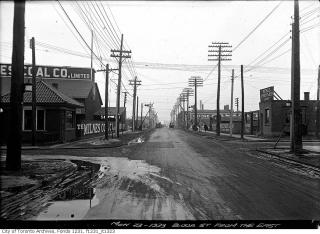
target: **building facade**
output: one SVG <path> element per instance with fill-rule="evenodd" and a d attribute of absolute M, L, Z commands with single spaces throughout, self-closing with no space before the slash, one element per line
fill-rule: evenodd
<path fill-rule="evenodd" d="M 36 94 L 36 141 L 41 144 L 71 141 L 77 139 L 76 132 L 76 108 L 83 108 L 83 105 L 75 100 L 68 97 L 39 79 L 36 84 L 37 93 Z M 25 92 L 23 96 L 22 125 L 22 141 L 27 143 L 31 142 L 32 134 L 32 92 Z M 9 93 L 1 97 L 1 107 L 4 111 L 0 114 L 1 130 L 1 142 L 6 144 L 9 133 L 10 111 L 10 93 Z"/>
<path fill-rule="evenodd" d="M 259 117 L 259 133 L 261 136 L 272 137 L 283 135 L 290 135 L 291 104 L 291 100 L 284 100 L 280 99 L 274 100 L 274 91 L 273 87 L 268 87 L 268 88 L 260 90 Z M 303 135 L 315 135 L 316 130 L 320 131 L 319 127 L 317 129 L 317 117 L 316 115 L 317 111 L 320 107 L 320 102 L 315 100 L 310 100 L 309 96 L 309 92 L 304 92 L 304 100 L 300 100 L 301 116 L 301 126 Z"/>
<path fill-rule="evenodd" d="M 102 101 L 98 87 L 94 80 L 94 71 L 89 68 L 85 68 L 60 66 L 36 66 L 36 74 L 37 86 L 36 90 L 37 98 L 37 112 L 41 113 L 40 108 L 45 109 L 46 116 L 45 116 L 48 126 L 46 125 L 47 137 L 41 137 L 42 132 L 37 132 L 38 138 L 46 142 L 64 142 L 86 137 L 98 135 L 104 133 L 104 126 L 102 122 L 95 121 L 94 114 L 101 109 Z M 0 68 L 1 96 L 6 100 L 10 100 L 11 74 L 11 64 L 0 64 Z M 47 99 L 44 103 L 42 99 L 47 97 L 52 91 L 56 97 L 62 97 L 69 102 L 77 104 L 65 107 L 61 106 L 61 103 L 55 103 L 56 99 Z M 24 65 L 24 83 L 31 83 L 32 75 L 32 65 Z M 23 127 L 23 136 L 24 142 L 31 142 L 29 131 Z M 31 109 L 31 104 L 27 100 L 24 104 L 24 109 Z M 64 114 L 57 114 L 59 111 L 53 109 L 59 107 L 65 110 Z M 28 114 L 23 116 L 23 123 L 27 122 Z M 4 103 L 3 104 L 8 110 L 8 105 Z M 64 131 L 64 126 L 69 131 Z M 4 120 L 7 117 L 1 116 Z M 29 96 L 25 92 L 24 96 Z M 67 111 L 67 107 L 72 109 Z M 74 123 L 69 122 L 73 119 Z M 60 130 L 57 132 L 58 127 Z"/>

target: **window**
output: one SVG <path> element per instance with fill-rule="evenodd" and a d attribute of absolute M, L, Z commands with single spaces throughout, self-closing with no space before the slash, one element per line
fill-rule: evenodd
<path fill-rule="evenodd" d="M 270 109 L 265 109 L 265 122 L 266 124 L 270 122 Z"/>
<path fill-rule="evenodd" d="M 75 126 L 74 115 L 75 117 L 74 112 L 75 111 L 66 111 L 66 128 L 74 128 Z"/>
<path fill-rule="evenodd" d="M 45 110 L 37 110 L 37 116 L 36 120 L 37 124 L 36 123 L 37 129 L 38 130 L 45 130 Z"/>
<path fill-rule="evenodd" d="M 32 110 L 28 109 L 30 110 L 24 110 L 24 128 L 22 129 L 27 130 L 32 130 Z"/>
<path fill-rule="evenodd" d="M 24 109 L 23 120 L 23 130 L 27 131 L 31 131 L 32 129 L 32 109 Z M 45 130 L 45 110 L 37 109 L 36 116 L 36 130 L 42 131 Z"/>
<path fill-rule="evenodd" d="M 52 86 L 56 89 L 58 89 L 58 83 L 52 83 Z"/>

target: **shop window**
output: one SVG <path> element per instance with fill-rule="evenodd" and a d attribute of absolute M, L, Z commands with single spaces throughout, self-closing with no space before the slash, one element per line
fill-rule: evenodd
<path fill-rule="evenodd" d="M 37 130 L 42 131 L 40 130 L 45 130 L 45 110 L 37 110 L 37 116 L 36 120 L 37 124 L 36 123 L 37 129 Z"/>
<path fill-rule="evenodd" d="M 32 110 L 24 110 L 24 121 L 23 130 L 32 130 Z"/>
<path fill-rule="evenodd" d="M 74 111 L 66 111 L 66 128 L 74 128 L 75 126 L 75 117 L 74 119 L 75 114 L 74 116 Z"/>
<path fill-rule="evenodd" d="M 265 109 L 265 124 L 271 123 L 270 122 L 270 109 Z"/>

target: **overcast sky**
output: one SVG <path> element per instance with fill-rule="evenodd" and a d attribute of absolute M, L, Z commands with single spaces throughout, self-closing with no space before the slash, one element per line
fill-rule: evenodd
<path fill-rule="evenodd" d="M 127 84 L 135 71 L 142 83 L 138 90 L 139 101 L 153 103 L 161 121 L 170 119 L 170 112 L 183 88 L 188 86 L 188 77 L 196 75 L 205 78 L 204 87 L 198 88 L 199 100 L 203 100 L 205 109 L 216 109 L 217 69 L 210 73 L 217 63 L 208 61 L 208 45 L 212 42 L 228 42 L 235 47 L 246 36 L 278 5 L 280 1 L 234 1 L 176 2 L 112 1 L 102 3 L 105 9 L 97 9 L 100 3 L 95 5 L 97 10 L 105 10 L 105 14 L 91 14 L 99 23 L 99 17 L 108 16 L 118 34 L 123 33 L 126 47 L 131 49 L 133 64 L 137 64 L 134 72 L 130 72 L 125 65 L 123 83 L 132 94 L 132 87 Z M 267 18 L 232 54 L 232 61 L 222 61 L 221 98 L 220 107 L 230 103 L 231 69 L 235 68 L 235 75 L 239 76 L 240 64 L 247 70 L 249 65 L 255 65 L 254 60 L 276 42 L 283 45 L 261 63 L 262 66 L 244 73 L 245 93 L 245 111 L 257 110 L 259 102 L 259 89 L 272 86 L 283 99 L 290 99 L 290 83 L 291 45 L 290 34 L 293 11 L 293 1 L 283 1 Z M 61 47 L 87 55 L 89 51 L 85 46 L 71 25 L 62 9 L 57 2 L 43 1 L 45 2 L 26 2 L 26 45 L 33 35 L 36 41 Z M 314 1 L 300 1 L 301 31 L 301 98 L 304 92 L 309 91 L 311 98 L 316 99 L 317 69 L 320 63 L 320 2 Z M 54 65 L 84 67 L 90 67 L 90 58 L 76 56 L 37 46 L 36 63 L 40 65 Z M 1 62 L 11 62 L 11 53 L 13 14 L 13 2 L 0 2 L 0 22 Z M 61 1 L 62 5 L 85 40 L 90 46 L 91 34 L 89 29 L 77 13 L 80 6 L 88 12 L 93 5 L 81 2 Z M 108 57 L 113 43 L 107 38 L 94 44 L 94 52 L 99 54 L 99 50 Z M 96 77 L 102 98 L 104 96 L 104 74 L 100 72 Z M 96 24 L 97 38 L 104 33 L 109 36 L 105 25 Z M 240 97 L 240 78 L 235 78 L 234 97 Z M 111 84 L 110 105 L 115 106 L 115 85 Z M 27 45 L 25 52 L 25 63 L 31 63 L 31 51 Z M 129 117 L 132 111 L 132 98 L 128 96 Z M 109 62 L 114 69 L 117 64 L 109 59 L 103 63 Z M 94 69 L 100 69 L 99 61 L 95 60 Z M 116 75 L 112 75 L 112 79 L 117 79 Z"/>

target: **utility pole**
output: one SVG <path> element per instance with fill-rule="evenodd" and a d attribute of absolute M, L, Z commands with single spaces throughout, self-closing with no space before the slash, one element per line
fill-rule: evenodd
<path fill-rule="evenodd" d="M 121 93 L 125 94 L 124 95 L 124 105 L 123 103 L 124 109 L 126 107 L 127 97 L 128 92 L 126 91 Z"/>
<path fill-rule="evenodd" d="M 139 112 L 139 98 L 137 95 L 137 99 L 136 110 L 137 108 L 136 113 L 136 124 L 135 125 L 138 130 L 139 130 L 138 124 Z"/>
<path fill-rule="evenodd" d="M 143 111 L 143 103 L 141 103 L 141 113 L 140 117 L 141 117 L 140 129 L 142 132 L 142 125 Z"/>
<path fill-rule="evenodd" d="M 291 127 L 290 131 L 291 151 L 296 154 L 303 149 L 302 141 L 301 117 L 300 98 L 300 46 L 299 11 L 299 5 L 298 0 L 294 0 L 294 21 L 292 25 L 292 66 L 291 71 L 292 69 L 291 76 L 291 109 L 292 107 L 291 116 Z"/>
<path fill-rule="evenodd" d="M 32 146 L 35 146 L 36 144 L 36 104 L 36 74 L 35 49 L 35 39 L 33 36 L 32 39 L 30 41 L 30 45 L 32 52 Z"/>
<path fill-rule="evenodd" d="M 237 108 L 237 115 L 238 117 L 239 107 L 239 99 L 237 96 L 235 99 L 235 105 Z"/>
<path fill-rule="evenodd" d="M 193 77 L 189 78 L 189 87 L 194 87 L 195 92 L 195 96 L 194 113 L 194 125 L 196 129 L 198 124 L 197 119 L 197 87 L 203 87 L 203 78 L 202 78 L 199 76 L 191 76 Z"/>
<path fill-rule="evenodd" d="M 108 132 L 109 128 L 108 117 L 108 94 L 109 78 L 109 64 L 106 64 L 106 72 L 105 89 L 105 139 L 108 140 Z"/>
<path fill-rule="evenodd" d="M 137 86 L 140 85 L 141 85 L 141 80 L 137 80 L 137 77 L 135 76 L 134 80 L 129 80 L 129 85 L 132 85 L 134 87 L 133 90 L 133 100 L 132 117 L 132 131 L 135 131 L 135 118 L 136 102 Z"/>
<path fill-rule="evenodd" d="M 241 139 L 244 139 L 244 88 L 243 73 L 243 65 L 241 65 L 241 85 L 242 101 L 242 106 L 241 121 Z"/>
<path fill-rule="evenodd" d="M 25 27 L 25 1 L 14 1 L 14 9 L 13 32 L 13 38 L 12 61 L 11 90 L 10 105 L 10 119 L 9 124 L 10 126 L 9 137 L 7 145 L 6 168 L 8 170 L 12 170 L 17 171 L 21 169 L 21 158 L 22 124 L 22 108 L 24 85 L 24 49 Z"/>
<path fill-rule="evenodd" d="M 232 69 L 231 84 L 231 103 L 230 118 L 230 136 L 232 136 L 233 128 L 233 95 L 234 79 L 234 69 Z"/>
<path fill-rule="evenodd" d="M 316 137 L 319 137 L 320 120 L 320 104 L 319 100 L 320 96 L 320 66 L 319 64 L 318 71 L 318 78 L 317 95 L 317 102 L 316 107 L 317 105 L 316 120 Z"/>
<path fill-rule="evenodd" d="M 90 70 L 91 80 L 94 82 L 95 81 L 93 77 L 93 31 L 91 28 L 91 47 L 90 62 L 91 60 L 90 67 L 91 69 Z"/>
<path fill-rule="evenodd" d="M 231 48 L 232 46 L 225 42 L 213 42 L 212 45 L 209 45 L 209 48 L 215 48 L 212 50 L 207 51 L 210 53 L 211 52 L 215 54 L 210 54 L 207 56 L 212 57 L 216 57 L 212 59 L 209 58 L 208 61 L 218 61 L 218 76 L 217 95 L 217 117 L 216 132 L 217 136 L 220 136 L 220 124 L 221 120 L 220 111 L 220 90 L 221 70 L 221 61 L 228 61 L 232 60 L 228 57 L 231 57 L 232 50 L 227 50 L 224 48 Z"/>
<path fill-rule="evenodd" d="M 106 69 L 104 70 L 97 70 L 97 72 L 103 71 L 106 72 L 105 89 L 105 114 L 104 112 L 105 118 L 105 139 L 108 140 L 109 123 L 108 120 L 108 106 L 109 98 L 108 100 L 109 79 L 109 73 L 113 71 L 117 71 L 119 69 L 111 69 L 109 68 L 109 64 L 106 64 Z"/>
<path fill-rule="evenodd" d="M 122 65 L 123 61 L 127 58 L 131 58 L 131 51 L 129 51 L 123 50 L 123 34 L 121 34 L 120 50 L 111 50 L 112 53 L 111 56 L 117 59 L 119 65 L 118 66 L 119 71 L 118 74 L 117 96 L 116 105 L 116 135 L 118 139 L 119 137 L 119 118 L 120 100 L 121 84 L 122 84 L 121 80 L 121 76 L 122 72 L 121 73 Z"/>

